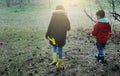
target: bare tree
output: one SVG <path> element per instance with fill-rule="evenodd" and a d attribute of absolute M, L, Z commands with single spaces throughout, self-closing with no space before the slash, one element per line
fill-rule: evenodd
<path fill-rule="evenodd" d="M 114 19 L 120 22 L 120 15 L 117 10 L 116 12 L 117 7 L 118 8 L 120 8 L 120 0 L 107 0 L 110 5 L 111 5 L 112 11 L 110 13 L 113 15 Z M 101 3 L 100 4 L 100 0 L 96 0 L 96 1 L 101 9 L 103 9 L 103 7 Z"/>
<path fill-rule="evenodd" d="M 112 5 L 112 8 L 113 9 L 112 12 L 110 12 L 113 16 L 115 20 L 116 20 L 120 22 L 120 14 L 118 14 L 118 12 L 116 10 L 117 7 L 120 6 L 120 0 L 112 0 L 110 2 L 111 5 Z M 117 3 L 118 3 L 118 4 Z M 117 4 L 117 5 L 116 4 Z"/>
<path fill-rule="evenodd" d="M 110 12 L 115 20 L 119 21 L 120 23 L 120 15 L 117 10 L 116 12 L 117 7 L 118 8 L 120 8 L 120 0 L 106 0 L 110 3 L 112 10 Z M 95 0 L 96 4 L 98 4 L 101 9 L 103 9 L 103 7 L 101 3 L 100 4 L 100 0 Z M 84 10 L 85 14 L 94 22 L 96 21 Z"/>

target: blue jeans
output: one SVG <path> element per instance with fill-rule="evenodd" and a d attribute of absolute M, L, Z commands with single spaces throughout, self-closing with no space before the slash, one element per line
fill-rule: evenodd
<path fill-rule="evenodd" d="M 54 46 L 52 48 L 52 53 L 57 53 L 58 51 L 59 59 L 62 59 L 63 54 L 62 47 L 58 47 Z"/>
<path fill-rule="evenodd" d="M 98 55 L 99 57 L 104 56 L 104 50 L 106 43 L 101 43 L 97 41 L 96 44 L 98 51 Z"/>

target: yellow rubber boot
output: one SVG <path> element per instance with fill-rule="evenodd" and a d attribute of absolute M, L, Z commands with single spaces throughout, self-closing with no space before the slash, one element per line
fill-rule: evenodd
<path fill-rule="evenodd" d="M 52 65 L 56 65 L 57 61 L 57 53 L 53 53 L 52 56 L 52 60 L 53 60 L 51 64 Z"/>
<path fill-rule="evenodd" d="M 60 68 L 60 67 L 62 63 L 62 59 L 58 59 L 57 62 L 56 67 L 59 68 Z"/>

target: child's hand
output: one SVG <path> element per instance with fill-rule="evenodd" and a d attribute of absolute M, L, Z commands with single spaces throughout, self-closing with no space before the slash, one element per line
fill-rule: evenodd
<path fill-rule="evenodd" d="M 114 33 L 112 31 L 111 33 L 110 31 L 109 36 L 113 38 L 114 37 Z"/>
<path fill-rule="evenodd" d="M 91 34 L 90 33 L 90 37 L 97 38 Z"/>

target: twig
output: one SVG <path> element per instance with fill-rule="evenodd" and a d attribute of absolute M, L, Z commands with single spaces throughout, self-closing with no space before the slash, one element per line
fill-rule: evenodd
<path fill-rule="evenodd" d="M 119 14 L 115 12 L 110 12 L 113 16 L 115 19 L 116 20 L 120 22 L 120 14 Z"/>
<path fill-rule="evenodd" d="M 93 22 L 97 22 L 86 12 L 85 8 L 84 10 L 85 13 Z"/>

